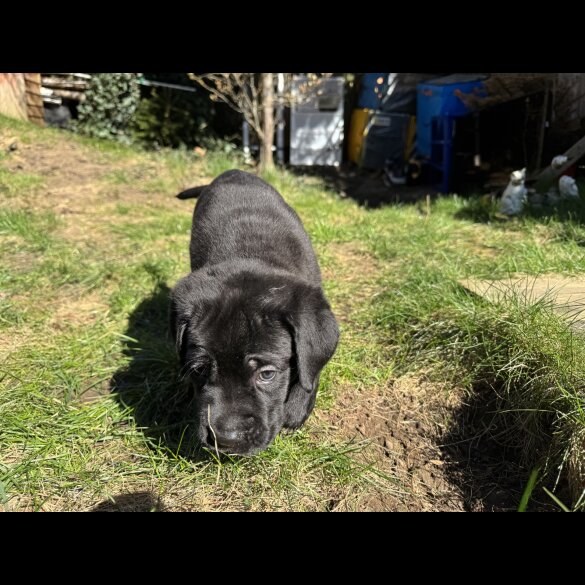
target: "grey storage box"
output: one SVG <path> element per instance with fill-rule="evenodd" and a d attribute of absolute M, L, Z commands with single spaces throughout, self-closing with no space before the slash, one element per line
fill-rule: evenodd
<path fill-rule="evenodd" d="M 340 166 L 342 158 L 342 149 L 344 134 L 344 78 L 332 78 L 322 79 L 319 83 L 304 94 L 302 90 L 307 86 L 305 77 L 295 77 L 293 81 L 293 93 L 295 100 L 291 108 L 290 125 L 290 165 L 305 165 Z"/>

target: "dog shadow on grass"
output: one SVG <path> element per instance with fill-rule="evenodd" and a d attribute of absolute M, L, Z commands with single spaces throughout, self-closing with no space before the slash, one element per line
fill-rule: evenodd
<path fill-rule="evenodd" d="M 201 448 L 196 438 L 193 414 L 193 395 L 188 385 L 179 380 L 180 366 L 169 331 L 169 299 L 170 289 L 165 285 L 160 285 L 157 289 L 140 303 L 130 316 L 124 340 L 125 346 L 123 354 L 129 358 L 128 363 L 116 372 L 110 381 L 110 389 L 122 408 L 128 408 L 137 425 L 153 445 L 168 449 L 170 453 L 198 461 L 210 458 L 209 454 Z"/>
<path fill-rule="evenodd" d="M 116 496 L 111 499 L 106 499 L 95 506 L 89 511 L 94 512 L 162 512 L 166 511 L 159 498 L 156 498 L 151 492 L 133 492 L 135 493 L 121 494 Z"/>

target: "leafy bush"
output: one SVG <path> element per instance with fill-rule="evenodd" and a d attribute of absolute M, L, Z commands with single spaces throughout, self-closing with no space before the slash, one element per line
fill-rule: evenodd
<path fill-rule="evenodd" d="M 151 81 L 156 81 L 189 87 L 193 87 L 196 91 L 190 92 L 174 88 L 160 87 L 146 87 L 142 89 L 143 97 L 134 116 L 132 132 L 135 139 L 150 146 L 159 147 L 173 147 L 201 145 L 204 138 L 211 132 L 209 125 L 214 113 L 213 105 L 204 91 L 198 90 L 186 74 L 144 74 Z"/>
<path fill-rule="evenodd" d="M 87 99 L 78 106 L 79 118 L 75 127 L 80 133 L 99 138 L 112 138 L 126 143 L 130 143 L 130 125 L 139 103 L 140 93 L 136 73 L 101 73 L 93 74 L 90 84 L 85 94 Z"/>

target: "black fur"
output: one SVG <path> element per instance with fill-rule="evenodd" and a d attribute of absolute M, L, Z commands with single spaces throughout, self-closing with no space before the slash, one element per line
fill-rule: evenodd
<path fill-rule="evenodd" d="M 178 198 L 183 200 L 191 198 L 197 198 L 201 193 L 207 186 L 200 186 L 185 190 L 175 196 Z"/>
<path fill-rule="evenodd" d="M 339 336 L 336 320 L 323 293 L 319 267 L 309 239 L 295 211 L 287 205 L 278 192 L 257 176 L 234 170 L 223 173 L 209 185 L 184 191 L 179 198 L 199 197 L 194 214 L 190 250 L 192 272 L 177 284 L 171 295 L 171 328 L 185 373 L 189 376 L 196 390 L 198 435 L 203 445 L 226 452 L 250 455 L 266 448 L 282 428 L 295 429 L 303 425 L 313 408 L 321 370 L 333 355 Z M 266 382 L 260 378 L 260 367 L 268 377 L 275 371 L 273 380 Z"/>

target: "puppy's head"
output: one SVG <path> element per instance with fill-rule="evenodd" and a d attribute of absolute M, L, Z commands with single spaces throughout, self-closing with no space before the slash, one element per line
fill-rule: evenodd
<path fill-rule="evenodd" d="M 265 276 L 245 273 L 225 279 L 199 270 L 182 279 L 174 289 L 171 299 L 171 326 L 184 372 L 189 378 L 196 392 L 195 404 L 198 436 L 202 444 L 211 449 L 233 454 L 250 455 L 265 449 L 283 427 L 293 429 L 302 425 L 313 408 L 320 372 L 335 351 L 339 334 L 336 322 L 321 289 L 289 277 Z"/>

